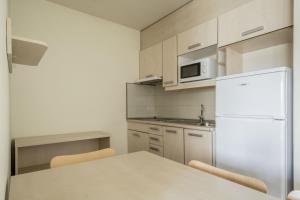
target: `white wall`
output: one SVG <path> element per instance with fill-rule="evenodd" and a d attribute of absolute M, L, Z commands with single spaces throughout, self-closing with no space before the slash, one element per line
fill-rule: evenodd
<path fill-rule="evenodd" d="M 112 134 L 112 146 L 120 153 L 127 152 L 126 93 L 126 82 L 132 82 L 138 78 L 140 33 L 135 30 L 70 9 L 42 0 L 12 0 L 11 7 L 11 12 L 13 23 L 13 34 L 43 41 L 48 44 L 49 48 L 38 67 L 15 66 L 14 72 L 11 76 L 11 101 L 12 137 L 19 137 L 94 130 L 102 130 Z"/>
<path fill-rule="evenodd" d="M 4 200 L 5 196 L 6 186 L 9 173 L 10 151 L 10 146 L 9 125 L 9 88 L 8 71 L 6 51 L 6 26 L 7 4 L 7 0 L 0 0 L 0 200 Z"/>
<path fill-rule="evenodd" d="M 299 122 L 300 116 L 300 62 L 300 1 L 298 0 L 294 0 L 294 184 L 296 189 L 300 190 L 300 126 Z"/>

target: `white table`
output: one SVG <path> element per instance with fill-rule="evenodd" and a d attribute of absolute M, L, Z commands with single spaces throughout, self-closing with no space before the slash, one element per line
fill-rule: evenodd
<path fill-rule="evenodd" d="M 157 156 L 146 152 L 136 153 L 113 157 L 101 160 L 95 161 L 64 167 L 25 174 L 12 177 L 11 182 L 9 200 L 109 200 L 277 200 L 277 199 L 259 192 L 202 172 L 172 161 Z"/>

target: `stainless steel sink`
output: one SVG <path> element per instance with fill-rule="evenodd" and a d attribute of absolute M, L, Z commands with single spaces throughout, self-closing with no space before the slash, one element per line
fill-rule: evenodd
<path fill-rule="evenodd" d="M 153 121 L 169 123 L 183 124 L 186 125 L 200 126 L 213 127 L 215 126 L 215 121 L 211 120 L 205 120 L 203 124 L 200 123 L 200 120 L 194 119 L 189 119 L 171 118 L 137 118 L 138 120 Z"/>

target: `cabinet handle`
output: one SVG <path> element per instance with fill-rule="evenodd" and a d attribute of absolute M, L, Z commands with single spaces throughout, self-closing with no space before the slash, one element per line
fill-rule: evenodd
<path fill-rule="evenodd" d="M 202 138 L 203 136 L 204 135 L 190 133 L 188 135 L 193 137 L 197 137 Z"/>
<path fill-rule="evenodd" d="M 202 44 L 201 43 L 198 43 L 188 46 L 188 50 L 190 50 L 201 46 Z"/>
<path fill-rule="evenodd" d="M 158 138 L 150 137 L 150 140 L 159 141 L 159 139 Z"/>
<path fill-rule="evenodd" d="M 146 75 L 146 78 L 150 78 L 155 76 L 152 74 L 150 75 Z"/>
<path fill-rule="evenodd" d="M 177 131 L 175 130 L 166 130 L 167 133 L 170 133 L 177 134 Z"/>
<path fill-rule="evenodd" d="M 173 81 L 165 81 L 164 84 L 166 85 L 173 84 L 175 82 Z"/>
<path fill-rule="evenodd" d="M 149 147 L 149 149 L 154 151 L 159 152 L 159 149 L 154 147 Z"/>
<path fill-rule="evenodd" d="M 253 33 L 257 33 L 256 32 L 264 30 L 264 26 L 260 26 L 253 29 L 249 30 L 248 30 L 242 33 L 241 36 L 243 37 L 249 35 Z"/>
<path fill-rule="evenodd" d="M 134 134 L 133 135 L 133 136 L 140 137 L 140 135 L 136 133 Z"/>
<path fill-rule="evenodd" d="M 241 83 L 240 86 L 247 86 L 249 84 L 247 83 Z"/>
<path fill-rule="evenodd" d="M 150 127 L 149 129 L 155 131 L 159 131 L 159 129 L 154 127 Z"/>

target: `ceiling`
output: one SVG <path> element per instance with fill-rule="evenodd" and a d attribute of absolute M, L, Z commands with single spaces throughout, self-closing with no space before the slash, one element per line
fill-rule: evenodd
<path fill-rule="evenodd" d="M 192 0 L 47 0 L 67 7 L 68 7 L 88 14 L 106 19 L 138 30 L 141 30 L 155 22 L 184 5 Z"/>

